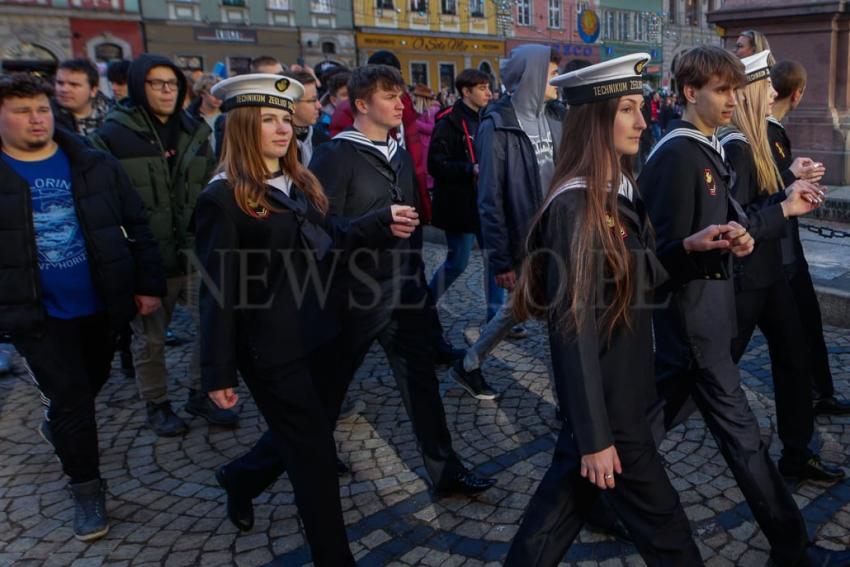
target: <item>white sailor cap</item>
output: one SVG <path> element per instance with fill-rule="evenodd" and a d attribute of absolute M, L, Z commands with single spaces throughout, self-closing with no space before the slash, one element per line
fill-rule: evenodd
<path fill-rule="evenodd" d="M 258 73 L 237 76 L 223 80 L 212 87 L 211 94 L 222 101 L 221 110 L 225 112 L 237 107 L 250 106 L 275 107 L 292 112 L 294 103 L 303 95 L 304 89 L 303 85 L 296 80 L 275 74 Z"/>
<path fill-rule="evenodd" d="M 770 68 L 768 60 L 770 55 L 770 50 L 765 50 L 755 54 L 741 59 L 741 61 L 744 65 L 748 84 L 764 79 L 769 78 L 770 74 Z"/>
<path fill-rule="evenodd" d="M 592 65 L 555 77 L 549 81 L 551 85 L 564 88 L 567 102 L 571 106 L 634 94 L 643 94 L 643 83 L 642 74 L 645 67 L 652 57 L 646 53 L 635 53 Z"/>

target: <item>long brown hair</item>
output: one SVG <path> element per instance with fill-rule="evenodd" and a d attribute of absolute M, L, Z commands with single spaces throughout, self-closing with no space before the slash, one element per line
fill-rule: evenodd
<path fill-rule="evenodd" d="M 261 139 L 261 107 L 237 107 L 227 113 L 226 126 L 223 140 L 221 160 L 218 170 L 225 173 L 229 182 L 233 188 L 234 197 L 239 208 L 249 216 L 258 217 L 257 209 L 280 211 L 269 202 L 266 181 L 273 172 L 268 171 L 262 156 Z M 297 154 L 297 143 L 294 134 L 286 153 L 280 160 L 280 168 L 305 195 L 315 208 L 324 215 L 328 209 L 328 200 L 317 178 L 299 162 Z"/>
<path fill-rule="evenodd" d="M 526 253 L 521 276 L 513 298 L 514 313 L 521 319 L 546 317 L 551 307 L 568 303 L 570 307 L 558 323 L 568 328 L 574 328 L 594 305 L 587 304 L 591 297 L 597 304 L 605 299 L 591 293 L 603 278 L 614 282 L 614 292 L 600 322 L 610 338 L 617 324 L 630 325 L 629 311 L 632 295 L 631 256 L 621 236 L 621 222 L 617 205 L 619 178 L 624 174 L 632 183 L 631 156 L 617 157 L 613 140 L 613 126 L 620 100 L 616 98 L 571 107 L 566 114 L 556 169 L 546 202 L 562 184 L 576 177 L 583 177 L 586 182 L 586 205 L 583 219 L 574 219 L 576 226 L 564 226 L 563 230 L 573 230 L 575 235 L 572 241 L 571 264 L 566 267 L 566 277 L 560 278 L 555 296 L 547 299 L 547 255 L 534 252 L 539 247 L 538 234 L 544 210 L 539 210 L 533 220 L 526 244 Z M 600 249 L 604 255 L 604 264 L 598 260 Z"/>

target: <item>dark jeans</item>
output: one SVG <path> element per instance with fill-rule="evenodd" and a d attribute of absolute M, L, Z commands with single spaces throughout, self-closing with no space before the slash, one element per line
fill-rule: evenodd
<path fill-rule="evenodd" d="M 305 360 L 294 362 L 280 369 L 257 372 L 243 365 L 242 372 L 244 380 L 267 423 L 268 429 L 249 452 L 225 466 L 226 474 L 242 497 L 255 498 L 286 470 L 292 484 L 297 508 L 302 519 L 314 562 L 317 567 L 335 567 L 354 566 L 354 561 L 350 552 L 342 514 L 335 462 L 335 447 L 331 429 Z"/>
<path fill-rule="evenodd" d="M 808 446 L 814 433 L 814 416 L 812 406 L 812 385 L 810 375 L 808 347 L 802 333 L 794 297 L 787 281 L 783 278 L 768 288 L 749 291 L 736 291 L 736 301 L 738 336 L 733 339 L 731 348 L 733 361 L 737 363 L 742 358 L 756 326 L 760 328 L 768 343 L 775 394 L 777 427 L 777 433 L 783 444 L 782 461 L 793 467 L 802 465 L 813 456 Z"/>
<path fill-rule="evenodd" d="M 95 410 L 95 398 L 109 377 L 116 336 L 111 332 L 106 314 L 98 314 L 91 316 L 66 320 L 47 317 L 42 337 L 17 337 L 13 342 L 18 351 L 25 359 L 32 376 L 48 405 L 47 417 L 56 452 L 71 483 L 82 483 L 99 478 L 99 454 Z"/>
<path fill-rule="evenodd" d="M 623 469 L 623 475 L 616 475 L 616 488 L 607 491 L 614 509 L 634 539 L 635 544 L 648 566 L 697 566 L 703 564 L 677 493 L 670 483 L 652 437 L 648 424 L 644 421 L 628 431 L 619 432 L 615 444 Z M 581 459 L 568 424 L 564 423 L 554 453 L 552 463 L 527 507 L 526 514 L 512 544 L 505 562 L 505 567 L 537 567 L 556 566 L 563 560 L 571 544 L 594 509 L 602 504 L 598 501 L 602 491 L 580 475 Z"/>
<path fill-rule="evenodd" d="M 833 397 L 835 393 L 832 375 L 830 370 L 827 347 L 825 341 L 820 307 L 807 264 L 804 263 L 786 275 L 796 304 L 804 337 L 809 349 L 809 365 L 814 393 L 817 398 Z"/>
<path fill-rule="evenodd" d="M 385 351 L 420 448 L 429 477 L 435 485 L 465 470 L 453 449 L 434 367 L 432 343 L 428 338 L 432 324 L 427 308 L 407 306 L 396 309 L 389 303 L 385 302 L 373 309 L 348 309 L 342 317 L 342 331 L 338 337 L 318 350 L 313 357 L 312 372 L 315 377 L 331 422 L 335 424 L 347 390 L 355 373 L 362 363 L 372 343 L 377 339 Z"/>

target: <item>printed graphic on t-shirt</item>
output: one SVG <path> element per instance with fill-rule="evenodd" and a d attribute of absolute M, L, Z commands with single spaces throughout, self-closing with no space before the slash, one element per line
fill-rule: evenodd
<path fill-rule="evenodd" d="M 80 228 L 71 194 L 70 180 L 47 177 L 38 177 L 31 189 L 33 204 L 33 218 L 35 227 L 40 270 L 65 269 L 78 265 L 87 261 L 84 239 L 80 233 Z"/>
<path fill-rule="evenodd" d="M 533 146 L 538 164 L 541 164 L 553 161 L 553 154 L 554 148 L 550 132 L 549 134 L 548 132 L 545 138 L 537 135 L 531 135 L 529 138 Z"/>

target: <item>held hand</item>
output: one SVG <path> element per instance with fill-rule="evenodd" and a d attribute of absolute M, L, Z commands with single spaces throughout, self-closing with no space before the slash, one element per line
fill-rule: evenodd
<path fill-rule="evenodd" d="M 732 221 L 726 225 L 730 230 L 724 234 L 722 238 L 729 241 L 731 253 L 738 257 L 748 256 L 754 249 L 755 240 L 742 225 L 736 222 Z"/>
<path fill-rule="evenodd" d="M 730 248 L 730 244 L 728 240 L 720 237 L 731 230 L 729 225 L 710 225 L 694 234 L 684 239 L 683 246 L 688 253 L 695 252 L 704 252 L 716 249 L 726 249 Z"/>
<path fill-rule="evenodd" d="M 622 467 L 615 446 L 613 444 L 600 452 L 584 455 L 582 456 L 580 470 L 581 476 L 588 479 L 588 481 L 604 490 L 616 487 L 615 486 L 614 474 L 622 474 Z"/>
<path fill-rule="evenodd" d="M 401 205 L 391 205 L 392 219 L 392 223 L 390 226 L 391 233 L 398 238 L 408 238 L 412 235 L 419 223 L 419 215 L 413 207 Z"/>
<path fill-rule="evenodd" d="M 235 406 L 238 401 L 238 395 L 234 392 L 233 388 L 224 388 L 226 389 L 210 391 L 208 395 L 216 406 L 222 409 L 229 409 Z"/>
<path fill-rule="evenodd" d="M 822 178 L 825 173 L 825 168 L 822 163 L 815 162 L 810 158 L 800 157 L 795 159 L 789 168 L 796 178 L 808 181 L 812 183 L 816 183 Z"/>
<path fill-rule="evenodd" d="M 516 284 L 516 274 L 513 270 L 495 276 L 495 280 L 497 285 L 509 291 L 513 290 Z"/>
<path fill-rule="evenodd" d="M 161 300 L 159 297 L 139 295 L 135 295 L 134 300 L 137 308 L 138 314 L 144 316 L 152 314 L 161 307 Z"/>
<path fill-rule="evenodd" d="M 824 200 L 824 192 L 817 186 L 804 180 L 798 180 L 786 189 L 787 199 L 780 204 L 785 217 L 798 216 L 807 214 L 819 206 Z"/>

